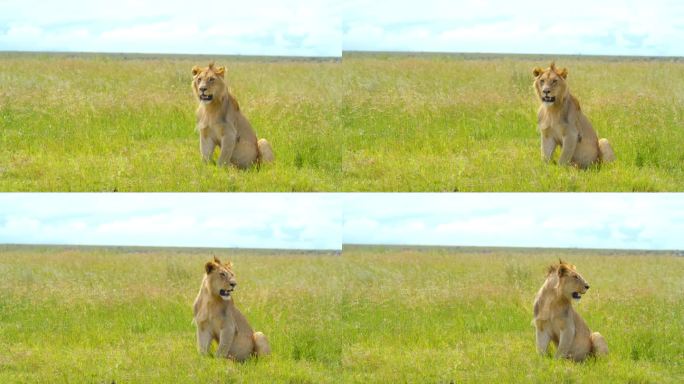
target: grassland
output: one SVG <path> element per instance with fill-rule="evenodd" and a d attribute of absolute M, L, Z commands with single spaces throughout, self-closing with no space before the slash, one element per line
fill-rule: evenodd
<path fill-rule="evenodd" d="M 558 57 L 558 64 L 570 68 L 569 84 L 598 132 L 612 142 L 618 157 L 617 163 L 581 170 L 542 163 L 536 126 L 536 103 L 531 87 L 531 68 L 551 61 L 551 57 L 484 55 L 447 55 L 345 54 L 342 63 L 332 61 L 215 57 L 219 63 L 228 65 L 228 81 L 259 136 L 271 140 L 278 158 L 275 164 L 247 171 L 219 168 L 201 163 L 193 113 L 195 105 L 189 85 L 191 65 L 210 61 L 208 57 L 170 56 L 35 54 L 0 53 L 0 191 L 684 191 L 684 61 L 663 60 Z"/>
<path fill-rule="evenodd" d="M 343 267 L 341 257 L 324 255 L 235 252 L 214 252 L 217 256 L 234 260 L 239 285 L 235 300 L 255 329 L 263 331 L 270 339 L 274 352 L 269 359 L 239 364 L 199 355 L 196 350 L 191 306 L 201 281 L 204 263 L 211 258 L 211 252 L 157 250 L 73 249 L 32 248 L 28 250 L 8 248 L 0 251 L 0 271 L 4 277 L 0 283 L 0 383 L 44 382 L 83 383 L 188 383 L 329 382 L 339 363 L 344 338 L 340 312 L 335 310 L 344 291 L 344 281 L 330 274 Z"/>
<path fill-rule="evenodd" d="M 680 60 L 655 60 L 534 56 L 369 54 L 351 53 L 343 57 L 345 93 L 342 113 L 345 130 L 344 190 L 351 191 L 684 191 L 684 155 L 680 147 L 684 140 L 684 63 Z M 541 161 L 539 137 L 536 131 L 536 112 L 538 105 L 533 93 L 531 69 L 535 66 L 545 66 L 554 58 L 559 66 L 568 67 L 570 89 L 579 99 L 583 109 L 600 135 L 610 140 L 618 157 L 617 163 L 592 168 L 585 171 L 545 164 Z"/>
<path fill-rule="evenodd" d="M 684 380 L 684 280 L 684 259 L 669 254 L 607 253 L 550 250 L 422 249 L 347 247 L 342 255 L 236 251 L 213 251 L 220 257 L 234 259 L 239 280 L 236 301 L 254 326 L 269 336 L 274 352 L 270 358 L 239 364 L 196 354 L 190 306 L 197 290 L 208 251 L 189 250 L 25 247 L 3 246 L 0 255 L 0 382 L 138 383 L 199 382 L 271 383 L 506 382 L 530 382 L 675 383 Z M 579 364 L 535 355 L 531 301 L 543 278 L 543 267 L 560 255 L 574 262 L 593 287 L 577 307 L 591 327 L 606 336 L 612 352 L 608 357 Z"/>
<path fill-rule="evenodd" d="M 0 191 L 334 191 L 341 172 L 341 132 L 338 115 L 341 77 L 338 64 L 328 61 L 214 57 L 113 55 L 22 54 L 0 52 Z M 218 168 L 201 163 L 198 135 L 194 130 L 194 112 L 196 105 L 190 86 L 192 65 L 204 65 L 212 59 L 228 67 L 228 82 L 259 137 L 266 137 L 272 144 L 278 161 L 274 164 L 247 171 Z"/>

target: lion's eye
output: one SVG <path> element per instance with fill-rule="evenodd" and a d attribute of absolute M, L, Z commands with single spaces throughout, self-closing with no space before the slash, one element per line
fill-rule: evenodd
<path fill-rule="evenodd" d="M 554 79 L 552 82 L 552 84 L 556 84 L 557 83 L 557 79 Z"/>
<path fill-rule="evenodd" d="M 226 273 L 222 272 L 220 274 L 221 277 L 226 278 L 227 277 Z"/>
<path fill-rule="evenodd" d="M 212 78 L 209 79 L 210 82 L 213 82 L 214 80 L 213 76 Z"/>

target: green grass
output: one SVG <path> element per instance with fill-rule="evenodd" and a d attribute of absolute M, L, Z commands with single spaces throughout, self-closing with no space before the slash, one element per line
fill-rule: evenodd
<path fill-rule="evenodd" d="M 190 310 L 209 251 L 122 248 L 2 247 L 0 256 L 0 382 L 166 383 L 170 382 L 367 383 L 533 382 L 676 383 L 684 380 L 684 259 L 668 254 L 543 250 L 346 247 L 343 256 L 292 253 L 239 251 L 213 251 L 220 257 L 233 259 L 239 281 L 236 302 L 256 329 L 266 332 L 272 344 L 273 356 L 243 364 L 197 355 Z M 543 268 L 559 256 L 570 259 L 593 287 L 576 308 L 592 329 L 604 334 L 612 351 L 608 357 L 579 364 L 536 355 L 531 324 L 533 296 L 544 279 Z"/>
<path fill-rule="evenodd" d="M 227 65 L 229 83 L 258 134 L 272 142 L 277 158 L 275 164 L 245 171 L 202 164 L 194 124 L 195 102 L 190 89 L 190 67 L 210 61 L 207 57 L 133 55 L 0 54 L 0 191 L 684 191 L 684 63 L 680 60 L 652 60 L 560 57 L 557 64 L 568 67 L 570 87 L 601 137 L 610 139 L 619 160 L 615 163 L 581 170 L 542 163 L 536 129 L 536 102 L 531 85 L 531 67 L 548 63 L 552 58 L 518 56 L 345 54 L 342 63 L 328 61 L 217 57 L 218 63 Z"/>
<path fill-rule="evenodd" d="M 616 163 L 583 170 L 547 165 L 541 160 L 539 136 L 536 130 L 536 112 L 539 105 L 533 91 L 531 69 L 535 66 L 546 66 L 553 58 L 492 55 L 416 55 L 351 53 L 344 56 L 345 96 L 342 111 L 345 126 L 344 189 L 350 191 L 684 191 L 684 152 L 680 149 L 684 139 L 684 62 L 668 60 L 655 61 L 624 59 L 559 57 L 557 65 L 569 68 L 569 85 L 599 135 L 610 139 L 618 158 Z"/>
<path fill-rule="evenodd" d="M 181 56 L 26 54 L 2 53 L 0 57 L 0 136 L 0 190 L 10 191 L 323 191 L 335 189 L 341 172 L 341 131 L 338 118 L 340 85 L 340 66 L 333 62 L 241 59 L 218 57 L 217 62 L 228 67 L 227 80 L 258 136 L 267 138 L 273 146 L 277 160 L 274 164 L 246 171 L 203 164 L 200 156 L 198 135 L 195 131 L 194 112 L 197 106 L 190 86 L 192 65 L 206 65 L 210 58 Z"/>
<path fill-rule="evenodd" d="M 330 255 L 289 254 L 283 257 L 276 252 L 253 254 L 244 251 L 214 252 L 217 256 L 234 261 L 239 285 L 235 301 L 256 330 L 262 331 L 268 336 L 274 351 L 270 358 L 240 364 L 221 359 L 200 356 L 196 349 L 191 307 L 200 285 L 204 263 L 212 257 L 209 251 L 85 249 L 19 248 L 8 247 L 0 252 L 0 272 L 4 277 L 0 282 L 0 382 L 128 383 L 309 382 L 327 382 L 338 367 L 343 343 L 343 329 L 339 328 L 341 313 L 333 310 L 340 302 L 345 282 L 329 275 L 342 267 L 342 258 Z"/>

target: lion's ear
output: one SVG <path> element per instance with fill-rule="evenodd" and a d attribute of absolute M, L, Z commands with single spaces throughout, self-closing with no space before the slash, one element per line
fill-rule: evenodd
<path fill-rule="evenodd" d="M 194 67 L 193 65 L 192 71 L 192 75 L 195 76 L 199 73 L 201 72 L 201 68 L 199 66 L 195 65 Z"/>
<path fill-rule="evenodd" d="M 229 261 L 225 263 L 226 266 L 230 268 L 234 267 L 233 266 L 233 265 L 232 261 Z"/>
<path fill-rule="evenodd" d="M 535 78 L 539 76 L 539 75 L 543 73 L 543 69 L 539 67 L 535 67 L 534 69 L 533 67 L 533 72 L 532 72 Z"/>
<path fill-rule="evenodd" d="M 220 265 L 221 263 L 221 261 L 215 256 L 213 256 L 213 262 Z"/>
<path fill-rule="evenodd" d="M 567 68 L 562 68 L 557 72 L 560 77 L 564 79 L 566 79 L 568 74 L 568 72 Z"/>
<path fill-rule="evenodd" d="M 227 69 L 223 66 L 218 66 L 214 71 L 217 75 L 223 78 L 225 73 L 225 69 Z"/>
<path fill-rule="evenodd" d="M 208 274 L 212 272 L 217 266 L 215 262 L 211 261 L 210 261 L 205 264 L 205 272 Z"/>
<path fill-rule="evenodd" d="M 569 268 L 564 264 L 560 264 L 559 268 L 558 269 L 558 276 L 560 277 L 564 276 L 569 272 Z"/>

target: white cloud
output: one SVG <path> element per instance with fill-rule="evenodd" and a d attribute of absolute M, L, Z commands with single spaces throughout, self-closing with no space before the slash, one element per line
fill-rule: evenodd
<path fill-rule="evenodd" d="M 684 249 L 684 240 L 679 233 L 684 233 L 684 194 L 551 194 L 399 194 L 355 194 L 344 199 L 345 218 L 344 229 L 344 242 L 368 244 L 450 245 L 598 248 L 639 249 Z"/>
<path fill-rule="evenodd" d="M 380 0 L 358 0 L 348 2 L 343 11 L 343 49 L 348 50 L 530 53 L 563 54 L 656 55 L 683 56 L 684 48 L 680 42 L 684 39 L 684 3 L 672 0 L 634 1 L 611 0 L 600 2 L 580 0 L 561 6 L 553 6 L 535 1 L 488 1 L 466 0 L 457 1 L 425 0 L 420 2 Z"/>
<path fill-rule="evenodd" d="M 486 193 L 468 194 L 254 194 L 0 194 L 0 243 L 44 243 L 268 248 L 339 249 L 342 243 L 441 245 L 511 246 L 644 249 L 684 249 L 684 194 L 490 194 Z"/>
<path fill-rule="evenodd" d="M 339 196 L 332 194 L 255 194 L 0 194 L 0 243 L 34 243 L 217 247 L 320 249 L 341 249 L 341 202 Z"/>
<path fill-rule="evenodd" d="M 0 50 L 77 51 L 214 54 L 313 56 L 339 56 L 341 52 L 341 18 L 338 3 L 333 0 L 253 0 L 236 6 L 230 2 L 217 2 L 210 5 L 194 4 L 178 0 L 121 1 L 117 3 L 79 0 L 68 0 L 44 4 L 40 6 L 25 1 L 5 0 L 0 3 Z"/>

